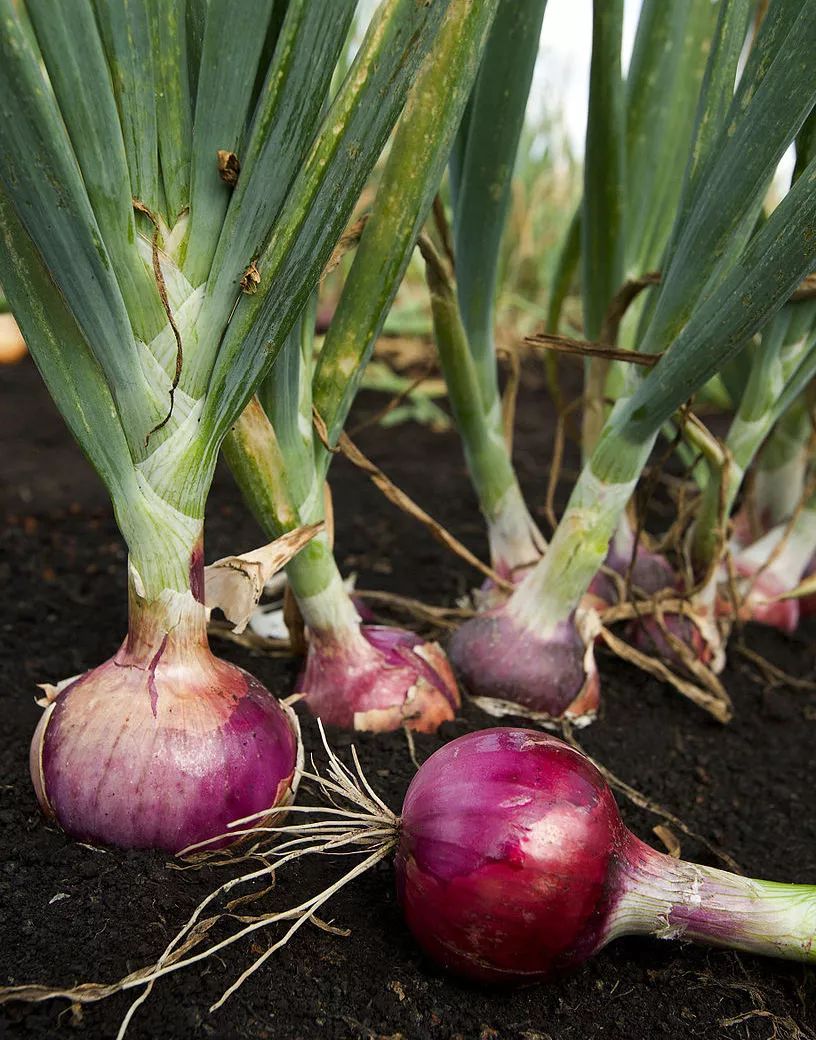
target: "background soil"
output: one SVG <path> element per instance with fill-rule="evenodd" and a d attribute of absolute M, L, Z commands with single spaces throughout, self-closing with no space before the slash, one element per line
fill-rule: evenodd
<path fill-rule="evenodd" d="M 40 818 L 28 777 L 28 744 L 38 717 L 34 684 L 76 674 L 111 655 L 125 631 L 125 556 L 104 491 L 67 434 L 29 361 L 0 371 L 0 982 L 69 984 L 87 980 L 110 981 L 153 960 L 200 899 L 225 877 L 223 871 L 173 871 L 164 855 L 101 850 L 73 844 Z M 646 939 L 620 940 L 572 977 L 551 985 L 512 991 L 483 990 L 448 978 L 423 959 L 401 923 L 387 864 L 339 894 L 326 916 L 353 931 L 346 939 L 307 926 L 216 1014 L 206 1010 L 270 940 L 266 934 L 159 983 L 127 1034 L 135 1038 L 380 1038 L 392 1040 L 559 1040 L 705 1037 L 751 1040 L 816 1036 L 816 976 L 808 967 Z M 722 728 L 667 687 L 602 653 L 603 711 L 599 721 L 579 736 L 589 753 L 730 853 L 748 875 L 816 883 L 816 810 L 811 773 L 816 732 L 816 693 L 761 681 L 734 651 L 724 680 L 737 706 L 736 720 Z M 344 570 L 357 570 L 360 587 L 386 589 L 441 604 L 451 604 L 478 578 L 384 500 L 361 474 L 339 459 L 331 475 L 336 504 L 338 555 Z M 476 552 L 487 549 L 456 437 L 409 424 L 387 431 L 371 426 L 358 442 L 388 473 Z M 14 1037 L 112 1037 L 130 1000 L 123 996 L 72 1011 L 64 1001 L 4 1007 L 0 1015 L 0 1035 Z M 536 370 L 526 372 L 519 408 L 516 455 L 530 503 L 543 503 L 552 423 Z M 207 558 L 247 550 L 263 540 L 226 473 L 218 472 L 207 524 Z M 395 810 L 414 771 L 403 734 L 357 739 L 364 767 Z M 789 638 L 754 627 L 744 633 L 749 646 L 797 677 L 816 679 L 813 623 Z M 298 664 L 219 642 L 216 651 L 250 670 L 279 695 L 290 693 Z M 281 907 L 329 882 L 348 861 L 326 860 L 284 876 L 264 905 Z M 416 738 L 420 761 L 446 740 L 492 721 L 469 706 L 436 736 Z M 619 799 L 624 819 L 641 837 L 658 844 L 650 829 L 660 820 Z M 717 864 L 706 848 L 684 836 L 682 855 Z M 363 394 L 355 419 L 382 407 L 383 399 Z M 315 728 L 302 711 L 307 746 L 315 747 Z"/>

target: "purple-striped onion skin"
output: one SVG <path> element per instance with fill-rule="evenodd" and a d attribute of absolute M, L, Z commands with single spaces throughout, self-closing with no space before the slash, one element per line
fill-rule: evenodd
<path fill-rule="evenodd" d="M 419 732 L 434 732 L 442 722 L 453 719 L 460 702 L 457 685 L 445 653 L 437 643 L 425 641 L 415 634 L 395 627 L 372 625 L 362 625 L 337 633 L 311 632 L 305 668 L 298 682 L 298 690 L 305 693 L 308 708 L 324 722 L 341 728 L 379 732 L 392 731 L 404 726 Z"/>
<path fill-rule="evenodd" d="M 205 646 L 186 647 L 183 653 L 170 654 L 164 643 L 146 667 L 127 654 L 127 641 L 116 656 L 67 685 L 46 709 L 34 735 L 31 751 L 31 776 L 42 808 L 75 840 L 134 848 L 158 848 L 173 852 L 224 833 L 229 822 L 289 800 L 298 757 L 299 735 L 289 715 L 265 687 L 245 671 L 213 656 Z"/>
<path fill-rule="evenodd" d="M 445 968 L 475 980 L 498 982 L 533 982 L 578 965 L 607 941 L 605 926 L 614 902 L 615 864 L 625 858 L 630 840 L 609 789 L 598 771 L 586 758 L 562 742 L 539 731 L 497 728 L 470 733 L 449 743 L 425 762 L 411 783 L 404 802 L 396 866 L 398 895 L 409 927 L 424 951 Z"/>

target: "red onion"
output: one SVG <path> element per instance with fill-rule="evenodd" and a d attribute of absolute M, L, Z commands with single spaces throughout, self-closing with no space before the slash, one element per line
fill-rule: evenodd
<path fill-rule="evenodd" d="M 366 779 L 353 747 L 351 766 L 339 761 L 320 729 L 328 759 L 325 775 L 309 773 L 309 779 L 324 791 L 326 804 L 293 807 L 294 823 L 267 831 L 248 830 L 261 844 L 273 834 L 268 865 L 228 881 L 201 902 L 155 965 L 122 981 L 125 990 L 197 963 L 263 928 L 286 922 L 286 933 L 262 952 L 213 1006 L 218 1007 L 345 886 L 395 852 L 396 891 L 408 926 L 424 951 L 446 969 L 480 982 L 528 984 L 575 968 L 615 938 L 627 934 L 647 934 L 666 939 L 678 938 L 803 961 L 816 960 L 816 886 L 788 885 L 752 880 L 713 868 L 673 859 L 647 846 L 624 826 L 611 792 L 597 768 L 583 753 L 538 730 L 498 728 L 472 732 L 442 747 L 421 766 L 407 790 L 400 818 L 390 811 Z M 243 883 L 253 883 L 306 855 L 352 856 L 352 865 L 327 887 L 282 910 L 241 921 L 233 932 L 207 948 L 171 961 L 169 954 L 187 940 L 215 899 Z M 82 999 L 97 999 L 112 992 L 107 986 L 91 997 L 84 986 Z M 37 987 L 24 987 L 28 1000 Z"/>
<path fill-rule="evenodd" d="M 305 693 L 307 706 L 326 723 L 349 729 L 380 731 L 394 730 L 404 725 L 421 732 L 434 732 L 441 723 L 452 719 L 460 702 L 456 682 L 445 654 L 437 643 L 426 642 L 412 632 L 393 627 L 358 623 L 330 629 L 310 628 L 307 661 L 297 688 Z"/>
<path fill-rule="evenodd" d="M 214 657 L 207 646 L 204 606 L 190 593 L 166 593 L 162 600 L 148 604 L 130 588 L 131 616 L 129 635 L 113 658 L 58 689 L 40 720 L 31 746 L 31 774 L 41 808 L 73 837 L 86 842 L 166 849 L 172 852 L 224 833 L 230 822 L 290 800 L 300 745 L 296 720 L 258 681 L 240 668 Z"/>
<path fill-rule="evenodd" d="M 638 542 L 633 561 L 631 545 L 626 545 L 623 549 L 613 542 L 605 561 L 605 567 L 629 582 L 638 595 L 648 597 L 667 589 L 676 589 L 678 585 L 678 578 L 669 563 L 663 555 L 649 550 Z M 616 604 L 620 599 L 618 584 L 613 577 L 601 570 L 593 579 L 587 594 L 595 600 L 595 605 L 599 608 Z"/>
<path fill-rule="evenodd" d="M 579 631 L 575 615 L 546 631 L 530 627 L 514 614 L 511 600 L 505 605 L 482 612 L 460 626 L 451 638 L 448 649 L 450 659 L 468 692 L 486 709 L 495 713 L 524 714 L 545 720 L 568 717 L 582 723 L 593 718 L 597 710 L 600 684 L 591 639 Z"/>
<path fill-rule="evenodd" d="M 707 608 L 698 598 L 695 603 L 697 621 L 676 611 L 665 610 L 660 623 L 654 614 L 644 612 L 642 616 L 628 623 L 625 630 L 625 639 L 642 652 L 655 655 L 674 666 L 686 669 L 681 655 L 672 644 L 672 637 L 685 645 L 697 659 L 707 665 L 719 658 L 720 640 Z M 683 595 L 683 582 L 664 556 L 638 543 L 632 559 L 634 537 L 624 525 L 623 534 L 629 534 L 628 538 L 615 538 L 605 561 L 605 570 L 614 572 L 630 585 L 636 599 L 652 599 L 662 592 Z M 600 610 L 620 602 L 619 585 L 610 574 L 602 570 L 593 578 L 584 601 L 585 605 Z M 716 671 L 722 664 L 718 659 Z"/>
<path fill-rule="evenodd" d="M 816 960 L 812 945 L 816 923 L 816 886 L 782 885 L 748 879 L 717 869 L 676 860 L 647 846 L 624 827 L 612 794 L 599 771 L 585 756 L 556 738 L 537 731 L 499 728 L 470 733 L 446 745 L 423 764 L 410 786 L 403 805 L 396 862 L 397 890 L 407 923 L 422 948 L 443 967 L 473 979 L 495 982 L 534 982 L 577 966 L 613 939 L 625 934 L 650 934 L 660 938 L 681 938 L 799 960 Z"/>

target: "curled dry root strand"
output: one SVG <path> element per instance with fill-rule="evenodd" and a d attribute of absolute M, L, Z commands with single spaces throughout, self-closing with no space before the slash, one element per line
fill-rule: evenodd
<path fill-rule="evenodd" d="M 287 806 L 277 810 L 282 813 L 302 813 L 315 818 L 276 827 L 265 824 L 273 814 L 268 809 L 233 823 L 227 836 L 261 837 L 250 853 L 239 859 L 259 858 L 264 866 L 223 883 L 200 903 L 154 964 L 139 970 L 112 984 L 87 983 L 66 990 L 37 985 L 0 988 L 0 1003 L 16 1000 L 35 1002 L 60 997 L 79 1003 L 92 1003 L 122 991 L 145 986 L 124 1017 L 116 1039 L 123 1038 L 136 1010 L 149 996 L 154 983 L 163 976 L 198 963 L 256 931 L 284 921 L 291 923 L 286 932 L 250 965 L 209 1010 L 217 1009 L 308 921 L 336 932 L 314 915 L 340 889 L 387 857 L 398 840 L 399 819 L 374 792 L 364 775 L 354 746 L 350 747 L 354 770 L 346 766 L 329 747 L 322 724 L 317 720 L 328 761 L 325 777 L 319 773 L 312 758 L 312 771 L 303 770 L 300 777 L 313 783 L 330 804 L 319 806 Z M 229 902 L 224 910 L 203 918 L 204 911 L 219 898 L 238 887 L 266 877 L 274 880 L 279 869 L 287 863 L 311 854 L 349 854 L 366 856 L 330 886 L 287 910 L 248 917 L 230 912 L 247 899 L 241 898 Z M 229 918 L 244 925 L 228 937 L 192 954 L 217 923 Z M 203 847 L 226 837 L 221 835 L 185 850 L 182 854 L 210 858 Z M 218 863 L 235 863 L 220 851 Z M 265 844 L 264 836 L 271 836 L 271 844 Z"/>

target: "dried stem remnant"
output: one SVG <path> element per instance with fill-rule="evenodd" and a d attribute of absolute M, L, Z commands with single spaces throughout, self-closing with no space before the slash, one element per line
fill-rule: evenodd
<path fill-rule="evenodd" d="M 341 433 L 336 447 L 331 447 L 328 437 L 326 424 L 316 411 L 313 416 L 315 428 L 321 441 L 326 449 L 334 453 L 341 453 L 366 474 L 390 502 L 425 526 L 434 537 L 455 554 L 478 570 L 505 591 L 512 591 L 513 586 L 480 560 L 446 529 L 426 512 L 403 491 L 357 447 L 345 433 Z"/>
<path fill-rule="evenodd" d="M 234 152 L 219 149 L 216 153 L 217 168 L 219 176 L 224 183 L 233 188 L 237 183 L 240 172 L 240 162 L 237 156 Z"/>

